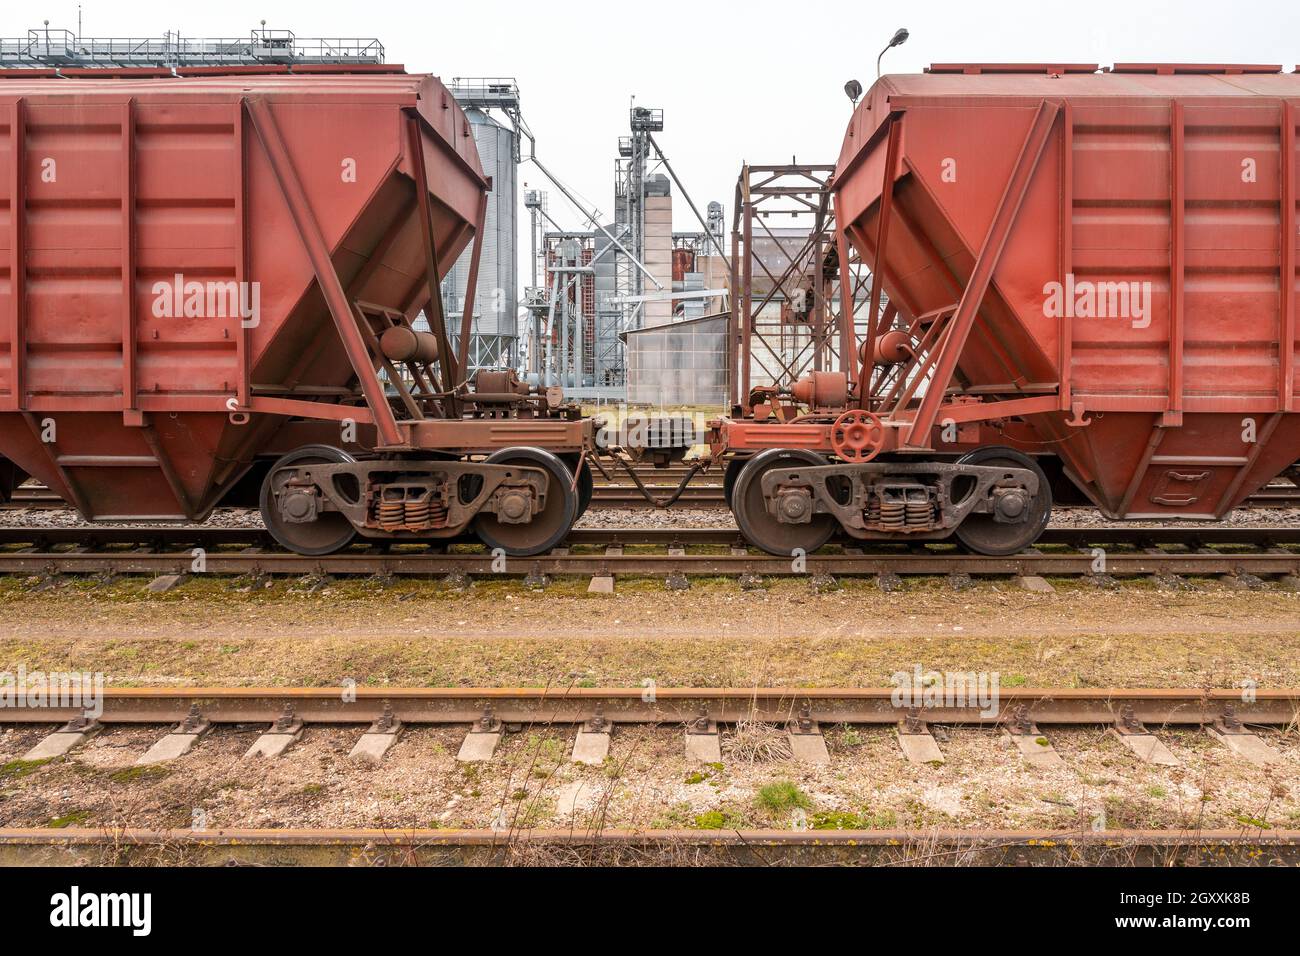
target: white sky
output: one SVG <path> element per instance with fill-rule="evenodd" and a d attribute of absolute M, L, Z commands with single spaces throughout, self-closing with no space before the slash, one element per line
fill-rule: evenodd
<path fill-rule="evenodd" d="M 931 0 L 918 6 L 846 0 L 616 2 L 492 0 L 382 0 L 372 3 L 289 0 L 233 0 L 193 6 L 171 2 L 84 0 L 84 36 L 157 37 L 169 29 L 191 36 L 244 36 L 264 19 L 268 28 L 292 29 L 300 37 L 376 37 L 385 45 L 390 61 L 443 76 L 516 76 L 526 117 L 538 139 L 538 157 L 588 201 L 611 216 L 616 138 L 627 132 L 628 99 L 665 110 L 665 130 L 656 136 L 701 210 L 713 198 L 725 203 L 729 223 L 735 181 L 741 162 L 834 162 L 850 108 L 842 86 L 851 76 L 871 85 L 877 53 L 898 26 L 909 28 L 910 40 L 885 56 L 886 72 L 911 72 L 941 61 L 1148 61 L 1280 63 L 1290 71 L 1300 55 L 1300 3 L 1295 0 L 1144 2 L 1137 0 L 1014 0 Z M 53 0 L 29 5 L 7 4 L 0 18 L 0 36 L 19 36 L 48 18 L 50 26 L 76 30 L 77 2 Z M 550 188 L 552 215 L 567 227 L 582 225 Z M 675 228 L 698 228 L 684 201 L 675 203 Z M 548 186 L 534 167 L 520 168 L 521 185 Z"/>

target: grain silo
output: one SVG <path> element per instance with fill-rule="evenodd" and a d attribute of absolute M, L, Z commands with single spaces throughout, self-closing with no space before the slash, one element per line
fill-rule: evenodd
<path fill-rule="evenodd" d="M 486 112 L 477 108 L 466 109 L 484 171 L 492 178 L 493 188 L 488 198 L 484 238 L 473 310 L 473 332 L 469 352 L 471 369 L 513 367 L 517 364 L 518 348 L 517 243 L 516 138 L 513 130 L 499 123 Z M 463 311 L 471 257 L 467 250 L 449 273 L 444 282 L 444 299 L 453 328 L 458 328 Z"/>

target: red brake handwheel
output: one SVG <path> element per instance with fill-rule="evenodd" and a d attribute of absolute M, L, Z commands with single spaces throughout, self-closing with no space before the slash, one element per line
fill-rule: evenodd
<path fill-rule="evenodd" d="M 836 419 L 831 428 L 831 442 L 834 453 L 845 462 L 860 463 L 869 461 L 878 455 L 884 444 L 885 430 L 881 418 L 869 411 L 857 409 L 845 412 Z"/>

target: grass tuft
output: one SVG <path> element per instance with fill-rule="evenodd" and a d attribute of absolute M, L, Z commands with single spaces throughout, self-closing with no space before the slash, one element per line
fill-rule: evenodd
<path fill-rule="evenodd" d="M 793 781 L 783 780 L 767 784 L 759 790 L 756 800 L 761 808 L 772 814 L 784 813 L 797 808 L 806 810 L 811 808 L 811 800 Z"/>

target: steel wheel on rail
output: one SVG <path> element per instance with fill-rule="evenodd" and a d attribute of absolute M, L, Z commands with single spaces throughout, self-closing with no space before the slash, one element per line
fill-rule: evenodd
<path fill-rule="evenodd" d="M 734 458 L 726 463 L 723 480 L 723 490 L 726 504 L 730 509 L 736 483 L 748 460 Z"/>
<path fill-rule="evenodd" d="M 494 513 L 482 512 L 474 519 L 474 531 L 489 549 L 501 548 L 507 555 L 519 557 L 533 556 L 548 551 L 560 543 L 568 534 L 579 513 L 581 482 L 575 490 L 573 475 L 568 466 L 557 456 L 542 449 L 529 447 L 500 449 L 485 460 L 487 464 L 512 465 L 541 468 L 549 473 L 545 507 L 527 523 L 500 522 Z"/>
<path fill-rule="evenodd" d="M 298 522 L 286 520 L 281 513 L 280 502 L 290 476 L 286 469 L 317 464 L 338 464 L 355 462 L 353 455 L 329 445 L 306 445 L 281 457 L 271 468 L 263 482 L 260 495 L 260 510 L 266 527 L 276 541 L 284 547 L 302 555 L 317 556 L 334 553 L 350 544 L 355 536 L 356 530 L 348 519 L 338 511 L 322 512 L 315 520 Z"/>
<path fill-rule="evenodd" d="M 1033 544 L 1041 534 L 1050 517 L 1052 501 L 1050 486 L 1043 471 L 1033 459 L 1016 450 L 1002 446 L 987 446 L 969 453 L 958 460 L 958 464 L 997 466 L 1028 469 L 1038 475 L 1039 491 L 1028 503 L 1028 513 L 1023 521 L 1011 523 L 996 521 L 992 514 L 984 513 L 971 514 L 955 529 L 955 535 L 960 542 L 976 553 L 992 556 L 1005 556 L 1018 553 Z"/>
<path fill-rule="evenodd" d="M 566 455 L 561 457 L 572 473 L 577 473 L 578 510 L 574 520 L 580 519 L 588 510 L 594 494 L 594 479 L 590 463 L 581 455 Z"/>
<path fill-rule="evenodd" d="M 769 470 L 795 468 L 801 465 L 825 466 L 826 460 L 815 452 L 793 449 L 769 449 L 750 459 L 737 478 L 731 497 L 731 510 L 741 531 L 750 542 L 771 554 L 789 557 L 798 548 L 809 554 L 824 545 L 837 530 L 838 522 L 829 514 L 814 514 L 810 521 L 801 523 L 782 523 L 766 509 L 760 480 Z"/>

